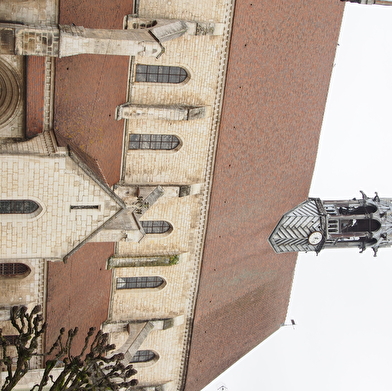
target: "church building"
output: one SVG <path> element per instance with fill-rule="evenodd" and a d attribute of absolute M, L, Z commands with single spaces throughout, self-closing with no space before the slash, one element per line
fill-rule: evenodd
<path fill-rule="evenodd" d="M 0 4 L 0 325 L 10 339 L 14 332 L 9 321 L 10 307 L 42 305 L 48 329 L 38 349 L 42 353 L 53 343 L 61 327 L 81 329 L 74 348 L 81 346 L 88 327 L 95 326 L 110 334 L 110 341 L 138 371 L 139 391 L 198 391 L 278 329 L 285 321 L 296 260 L 296 249 L 320 251 L 323 246 L 354 245 L 379 247 L 385 244 L 384 230 L 389 220 L 389 200 L 376 198 L 342 202 L 309 200 L 284 216 L 268 242 L 269 235 L 279 217 L 308 196 L 344 6 L 339 0 L 316 0 L 308 2 L 233 0 L 166 1 L 150 0 L 3 0 Z M 288 220 L 307 220 L 302 237 L 281 241 Z M 43 363 L 37 357 L 20 385 L 22 390 L 35 383 Z"/>

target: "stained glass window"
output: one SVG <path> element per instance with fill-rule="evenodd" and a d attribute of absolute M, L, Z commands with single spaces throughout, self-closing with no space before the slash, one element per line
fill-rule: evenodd
<path fill-rule="evenodd" d="M 173 83 L 177 84 L 182 82 L 188 78 L 188 74 L 185 69 L 175 66 L 165 66 L 147 65 L 137 64 L 136 69 L 136 82 L 166 83 Z"/>
<path fill-rule="evenodd" d="M 147 277 L 123 277 L 117 278 L 117 282 L 116 287 L 118 289 L 136 289 L 151 288 L 155 288 L 161 286 L 165 282 L 163 278 L 156 276 L 149 276 Z"/>
<path fill-rule="evenodd" d="M 0 276 L 9 277 L 16 277 L 25 276 L 29 274 L 31 270 L 28 266 L 22 263 L 0 263 Z"/>
<path fill-rule="evenodd" d="M 131 134 L 129 141 L 129 149 L 136 150 L 141 150 L 139 149 L 148 150 L 172 150 L 176 148 L 180 144 L 180 140 L 176 136 L 172 135 L 152 134 Z"/>
<path fill-rule="evenodd" d="M 35 212 L 39 207 L 39 205 L 35 202 L 31 200 L 0 200 L 0 214 L 29 214 Z"/>
<path fill-rule="evenodd" d="M 155 357 L 156 356 L 154 352 L 150 350 L 138 350 L 135 354 L 131 360 L 131 363 L 146 362 L 153 360 Z"/>
<path fill-rule="evenodd" d="M 160 234 L 165 233 L 168 231 L 172 228 L 171 224 L 165 221 L 142 221 L 140 222 L 146 234 Z"/>

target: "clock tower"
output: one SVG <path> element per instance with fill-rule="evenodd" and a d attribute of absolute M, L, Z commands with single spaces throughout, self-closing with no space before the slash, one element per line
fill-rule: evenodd
<path fill-rule="evenodd" d="M 318 198 L 310 198 L 285 214 L 281 219 L 270 236 L 269 241 L 276 253 L 303 251 L 313 251 L 317 253 L 326 248 L 335 248 L 358 247 L 362 253 L 367 247 L 373 248 L 375 257 L 380 247 L 388 247 L 392 245 L 392 198 L 380 198 L 377 193 L 373 198 L 368 197 L 361 191 L 362 199 L 320 201 Z"/>
<path fill-rule="evenodd" d="M 343 1 L 348 1 L 352 3 L 366 4 L 370 5 L 374 4 L 383 5 L 392 5 L 392 0 L 340 0 Z"/>

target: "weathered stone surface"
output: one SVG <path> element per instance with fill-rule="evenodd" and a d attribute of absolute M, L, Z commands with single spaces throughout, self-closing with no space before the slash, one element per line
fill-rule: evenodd
<path fill-rule="evenodd" d="M 138 105 L 127 103 L 117 107 L 116 114 L 116 120 L 127 119 L 145 119 L 156 120 L 179 121 L 196 120 L 205 117 L 206 113 L 206 107 L 183 106 L 177 105 L 166 106 L 164 105 Z"/>
<path fill-rule="evenodd" d="M 0 143 L 11 141 L 18 139 L 23 139 L 25 134 L 24 129 L 23 107 L 24 105 L 24 92 L 25 90 L 23 81 L 24 73 L 24 62 L 22 58 L 14 56 L 6 55 L 0 57 Z"/>

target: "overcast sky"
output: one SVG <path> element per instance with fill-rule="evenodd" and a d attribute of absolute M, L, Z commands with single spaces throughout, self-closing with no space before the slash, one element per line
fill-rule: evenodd
<path fill-rule="evenodd" d="M 294 327 L 283 327 L 208 386 L 203 391 L 227 390 L 232 391 L 258 390 L 269 391 L 297 390 L 306 391 L 385 391 L 392 391 L 392 249 L 380 249 L 376 259 L 371 248 L 360 255 L 356 249 L 322 251 L 318 257 L 313 254 L 299 254 L 288 317 L 298 324 Z M 392 145 L 392 7 L 346 4 L 343 21 L 320 142 L 320 146 L 310 196 L 326 199 L 348 199 L 360 196 L 359 190 L 363 190 L 371 197 L 376 190 L 381 197 L 392 197 L 392 183 L 389 171 L 391 165 Z"/>

